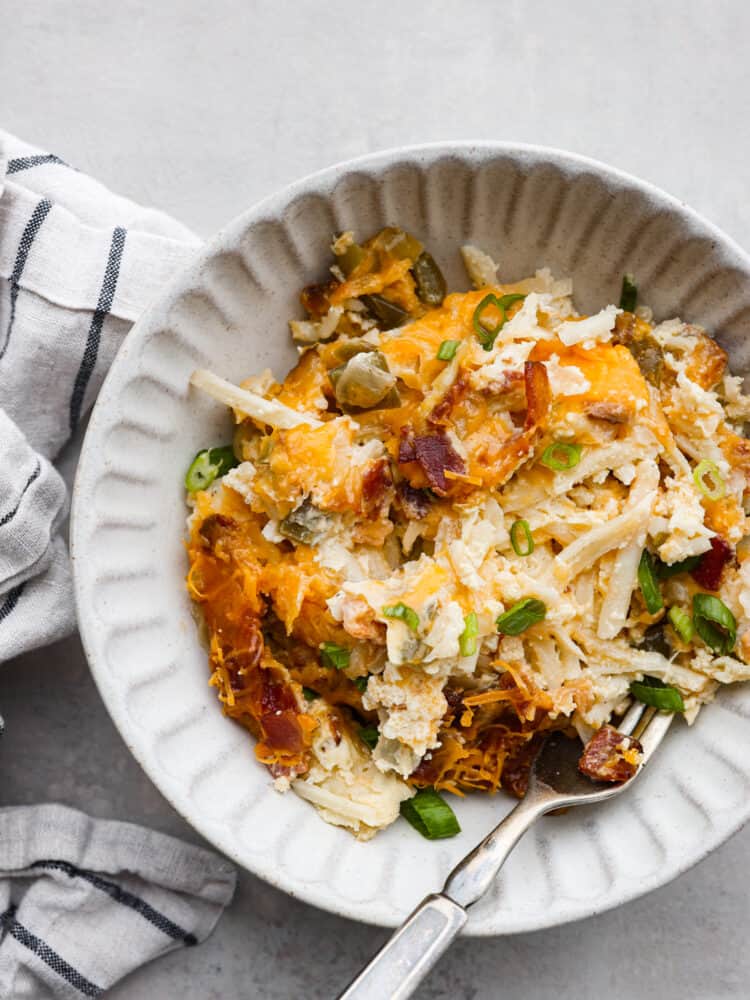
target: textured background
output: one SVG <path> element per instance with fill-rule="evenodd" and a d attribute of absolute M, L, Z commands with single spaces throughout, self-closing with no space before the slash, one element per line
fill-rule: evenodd
<path fill-rule="evenodd" d="M 204 235 L 286 182 L 338 160 L 384 147 L 449 138 L 504 138 L 559 146 L 605 160 L 662 186 L 711 218 L 745 246 L 750 248 L 750 200 L 744 197 L 750 138 L 750 64 L 745 56 L 750 29 L 750 7 L 742 0 L 629 1 L 553 0 L 346 3 L 341 0 L 234 0 L 101 3 L 97 0 L 3 0 L 0 4 L 0 123 L 98 177 L 119 191 L 172 212 Z M 551 1000 L 743 998 L 750 994 L 749 830 L 669 887 L 594 920 L 516 938 L 459 942 L 419 995 L 421 1000 Z M 61 800 L 98 815 L 131 819 L 196 840 L 131 759 L 100 702 L 76 638 L 12 663 L 0 670 L 0 703 L 8 728 L 0 756 L 1 804 Z M 323 914 L 245 875 L 234 904 L 205 946 L 176 953 L 137 973 L 109 995 L 120 1000 L 179 997 L 183 1000 L 332 998 L 384 936 L 384 932 Z"/>

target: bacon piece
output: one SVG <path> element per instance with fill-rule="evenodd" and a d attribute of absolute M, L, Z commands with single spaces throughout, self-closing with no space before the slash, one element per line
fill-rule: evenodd
<path fill-rule="evenodd" d="M 399 463 L 418 462 L 431 488 L 441 495 L 446 495 L 448 484 L 445 475 L 446 470 L 465 475 L 466 468 L 462 458 L 457 453 L 447 437 L 441 433 L 418 435 L 408 433 L 400 442 L 398 458 Z"/>
<path fill-rule="evenodd" d="M 362 480 L 362 495 L 364 503 L 364 510 L 370 517 L 375 518 L 389 505 L 392 494 L 392 478 L 388 460 L 384 458 L 372 464 L 365 473 Z"/>
<path fill-rule="evenodd" d="M 334 279 L 329 279 L 327 282 L 304 287 L 300 295 L 301 303 L 312 319 L 319 320 L 327 314 L 331 305 L 331 296 L 340 284 Z"/>
<path fill-rule="evenodd" d="M 548 414 L 551 401 L 551 392 L 545 365 L 541 362 L 527 361 L 524 365 L 524 378 L 527 407 L 527 413 L 524 426 L 526 430 L 533 430 L 540 426 L 545 421 Z"/>
<path fill-rule="evenodd" d="M 260 721 L 263 735 L 263 739 L 267 746 L 274 750 L 290 754 L 302 753 L 307 747 L 304 737 L 296 712 L 292 710 L 280 710 L 275 713 L 262 715 Z"/>
<path fill-rule="evenodd" d="M 720 381 L 726 369 L 728 358 L 726 352 L 717 344 L 715 340 L 698 327 L 688 325 L 684 331 L 695 338 L 696 342 L 692 348 L 685 370 L 686 376 L 706 390 L 710 389 Z"/>
<path fill-rule="evenodd" d="M 637 772 L 642 747 L 640 743 L 633 738 L 620 733 L 613 726 L 605 725 L 598 730 L 586 745 L 578 765 L 580 771 L 592 780 L 611 782 L 621 782 L 629 780 Z"/>
<path fill-rule="evenodd" d="M 398 485 L 397 490 L 398 499 L 405 515 L 410 520 L 420 520 L 426 516 L 430 507 L 431 499 L 427 490 L 415 488 L 405 481 L 401 481 Z"/>
<path fill-rule="evenodd" d="M 526 409 L 526 398 L 524 372 L 517 369 L 507 369 L 491 381 L 483 388 L 483 392 L 500 400 L 506 409 L 510 412 L 517 412 Z"/>
<path fill-rule="evenodd" d="M 428 422 L 433 425 L 445 424 L 453 408 L 465 393 L 468 387 L 468 384 L 461 373 L 450 386 L 442 398 L 433 409 L 427 418 Z"/>
<path fill-rule="evenodd" d="M 718 591 L 724 566 L 733 559 L 734 551 L 732 547 L 720 537 L 716 536 L 711 539 L 711 549 L 703 554 L 699 563 L 690 575 L 701 587 L 711 591 Z"/>
<path fill-rule="evenodd" d="M 231 518 L 221 514 L 216 513 L 210 515 L 203 520 L 198 530 L 200 536 L 207 548 L 213 550 L 220 538 L 228 532 L 237 527 L 236 522 Z"/>
<path fill-rule="evenodd" d="M 615 424 L 625 424 L 629 422 L 631 413 L 628 407 L 624 404 L 615 402 L 601 401 L 590 404 L 585 410 L 586 415 L 592 418 L 602 420 L 608 423 Z"/>
<path fill-rule="evenodd" d="M 537 734 L 528 741 L 517 746 L 510 751 L 504 762 L 501 777 L 501 782 L 503 789 L 518 798 L 522 798 L 526 794 L 532 763 L 543 740 L 542 735 Z"/>

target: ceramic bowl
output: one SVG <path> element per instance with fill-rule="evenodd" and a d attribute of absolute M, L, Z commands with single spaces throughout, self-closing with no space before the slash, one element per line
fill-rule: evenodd
<path fill-rule="evenodd" d="M 590 312 L 618 299 L 623 271 L 636 274 L 642 298 L 660 319 L 677 315 L 704 325 L 728 349 L 735 373 L 750 371 L 750 259 L 727 236 L 682 204 L 647 184 L 592 160 L 538 147 L 491 143 L 434 145 L 390 151 L 333 167 L 288 187 L 238 217 L 204 247 L 133 328 L 109 373 L 91 418 L 74 492 L 72 544 L 80 625 L 88 659 L 105 703 L 129 747 L 162 793 L 201 834 L 236 862 L 296 897 L 351 918 L 386 925 L 397 924 L 423 895 L 440 887 L 447 872 L 512 806 L 504 795 L 468 797 L 456 805 L 464 831 L 453 840 L 428 843 L 401 821 L 366 844 L 323 822 L 307 802 L 275 792 L 247 733 L 221 714 L 185 591 L 183 474 L 196 449 L 226 438 L 230 424 L 225 409 L 187 387 L 191 370 L 204 365 L 235 382 L 268 366 L 281 378 L 296 359 L 286 321 L 299 314 L 298 289 L 325 276 L 332 233 L 350 228 L 363 237 L 392 222 L 419 235 L 442 266 L 452 290 L 467 287 L 457 248 L 468 240 L 492 253 L 504 280 L 516 280 L 543 266 L 572 277 L 578 309 Z M 677 724 L 650 769 L 630 792 L 611 803 L 539 821 L 512 855 L 491 893 L 471 911 L 467 933 L 479 935 L 527 931 L 598 913 L 663 884 L 693 864 L 735 831 L 750 815 L 750 687 L 724 691 L 691 728 Z"/>

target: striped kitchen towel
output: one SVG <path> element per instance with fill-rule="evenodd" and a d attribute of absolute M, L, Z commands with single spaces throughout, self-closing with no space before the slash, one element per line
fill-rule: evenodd
<path fill-rule="evenodd" d="M 91 819 L 80 812 L 58 805 L 0 809 L 0 996 L 9 1000 L 98 997 L 135 967 L 176 948 L 197 944 L 210 933 L 234 890 L 235 875 L 230 864 L 207 851 L 127 823 Z"/>
<path fill-rule="evenodd" d="M 199 243 L 197 237 L 170 217 L 115 195 L 56 156 L 30 146 L 0 130 L 0 457 L 0 649 L 0 662 L 72 632 L 75 622 L 68 555 L 62 531 L 67 511 L 66 489 L 53 463 L 92 404 L 116 352 L 132 323 L 178 268 L 188 260 Z"/>

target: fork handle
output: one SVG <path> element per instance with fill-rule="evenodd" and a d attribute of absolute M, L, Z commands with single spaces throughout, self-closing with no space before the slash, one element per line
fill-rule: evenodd
<path fill-rule="evenodd" d="M 426 897 L 351 984 L 340 996 L 338 1000 L 406 1000 L 426 976 L 462 929 L 467 920 L 466 909 L 442 894 L 433 894 Z"/>

